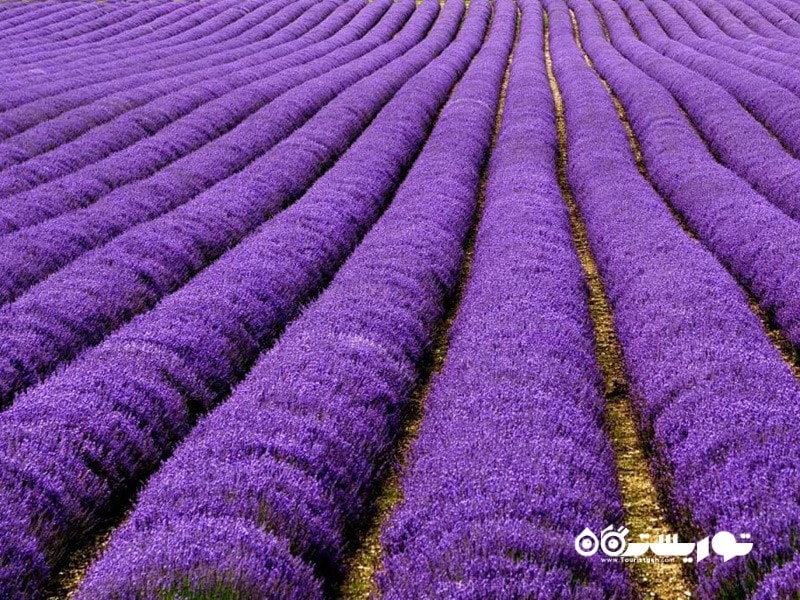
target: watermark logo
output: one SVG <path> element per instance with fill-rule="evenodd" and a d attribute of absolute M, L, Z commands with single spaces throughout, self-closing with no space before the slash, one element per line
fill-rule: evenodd
<path fill-rule="evenodd" d="M 700 562 L 710 556 L 712 550 L 716 555 L 723 556 L 724 563 L 736 557 L 745 556 L 753 549 L 753 542 L 739 540 L 749 540 L 751 536 L 747 533 L 739 534 L 739 539 L 734 534 L 727 531 L 720 531 L 712 537 L 706 537 L 696 542 L 680 542 L 677 534 L 662 534 L 657 536 L 657 541 L 649 541 L 651 534 L 639 534 L 640 542 L 628 542 L 626 538 L 630 530 L 623 526 L 616 528 L 610 525 L 601 531 L 599 539 L 587 526 L 575 539 L 575 549 L 581 556 L 589 557 L 601 552 L 611 559 L 622 558 L 626 563 L 650 553 L 661 559 L 680 558 L 684 562 Z"/>

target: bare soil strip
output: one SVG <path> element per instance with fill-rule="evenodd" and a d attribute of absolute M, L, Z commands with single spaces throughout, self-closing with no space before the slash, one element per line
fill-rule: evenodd
<path fill-rule="evenodd" d="M 79 549 L 72 554 L 66 564 L 58 572 L 55 579 L 46 595 L 46 600 L 58 600 L 67 599 L 74 596 L 84 577 L 89 566 L 102 551 L 114 529 L 110 528 L 100 534 L 89 544 Z"/>
<path fill-rule="evenodd" d="M 379 597 L 375 579 L 382 562 L 382 550 L 380 539 L 383 526 L 402 499 L 401 479 L 411 445 L 416 438 L 422 420 L 425 401 L 428 395 L 433 377 L 442 370 L 447 354 L 449 333 L 456 317 L 470 276 L 478 228 L 483 211 L 488 173 L 488 160 L 483 170 L 477 200 L 476 214 L 465 245 L 465 257 L 462 265 L 458 287 L 448 303 L 444 318 L 437 328 L 433 338 L 432 350 L 422 370 L 421 381 L 411 396 L 395 456 L 396 466 L 380 485 L 378 494 L 374 503 L 375 509 L 364 534 L 350 562 L 347 574 L 337 596 L 343 600 L 363 600 Z M 510 70 L 519 35 L 520 22 L 518 13 L 515 37 L 503 80 L 489 153 L 494 149 L 501 124 Z"/>
<path fill-rule="evenodd" d="M 130 502 L 123 502 L 119 512 L 108 517 L 108 521 L 93 534 L 88 542 L 76 548 L 62 563 L 44 595 L 45 600 L 66 600 L 73 598 L 84 579 L 89 568 L 105 549 L 114 530 L 120 526 L 127 518 L 128 513 L 131 509 Z"/>
<path fill-rule="evenodd" d="M 549 41 L 549 28 L 545 25 L 545 56 L 549 80 L 555 103 L 559 148 L 557 171 L 562 193 L 568 206 L 575 245 L 588 280 L 590 312 L 594 324 L 598 359 L 605 382 L 606 409 L 605 422 L 616 463 L 623 504 L 627 513 L 625 525 L 631 530 L 631 541 L 637 541 L 640 534 L 648 534 L 652 537 L 660 534 L 673 532 L 659 503 L 659 496 L 651 477 L 642 441 L 639 436 L 630 403 L 621 347 L 614 331 L 612 313 L 594 260 L 589 247 L 586 231 L 566 177 L 567 157 L 567 136 L 562 97 L 552 69 Z M 643 597 L 664 600 L 691 596 L 691 587 L 682 570 L 682 563 L 635 563 L 628 566 Z M 641 158 L 640 152 L 636 159 L 638 165 Z"/>

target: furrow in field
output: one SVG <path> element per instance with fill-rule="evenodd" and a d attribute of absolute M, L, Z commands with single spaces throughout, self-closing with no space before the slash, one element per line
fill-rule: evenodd
<path fill-rule="evenodd" d="M 419 382 L 411 393 L 403 413 L 401 429 L 391 461 L 392 465 L 376 488 L 375 498 L 371 503 L 374 508 L 362 531 L 356 537 L 355 547 L 346 569 L 346 574 L 335 595 L 345 600 L 368 600 L 378 593 L 376 577 L 381 565 L 383 552 L 380 540 L 382 529 L 392 513 L 403 499 L 400 480 L 413 440 L 417 437 L 432 379 L 440 372 L 445 362 L 450 331 L 459 309 L 470 274 L 477 234 L 485 204 L 488 162 L 481 177 L 476 204 L 476 215 L 466 240 L 463 260 L 456 290 L 451 297 L 445 299 L 444 317 L 434 330 L 431 346 L 419 367 Z M 494 151 L 504 109 L 506 92 L 511 65 L 518 44 L 520 23 L 518 18 L 515 27 L 515 33 L 500 91 L 497 113 L 489 149 L 489 156 Z"/>
<path fill-rule="evenodd" d="M 720 29 L 715 30 L 717 24 L 693 3 L 677 0 L 667 0 L 675 11 L 683 17 L 695 33 L 704 38 L 727 44 L 741 52 L 762 57 L 777 63 L 782 62 L 793 67 L 796 61 L 788 61 L 785 59 L 796 59 L 793 55 L 774 52 L 768 49 L 755 47 L 751 44 L 731 37 Z M 800 357 L 796 347 L 772 316 L 760 306 L 759 300 L 747 289 L 751 309 L 758 317 L 772 342 L 780 352 L 786 362 L 792 369 L 796 377 L 800 379 Z M 709 153 L 719 161 L 719 157 L 704 138 L 703 134 L 695 129 L 698 136 L 702 139 Z M 604 36 L 608 43 L 612 41 L 606 25 L 597 14 Z M 692 121 L 681 106 L 677 105 L 677 109 L 683 114 L 688 124 L 694 128 Z M 769 226 L 761 230 L 768 231 Z M 784 9 L 791 8 L 783 5 Z"/>
<path fill-rule="evenodd" d="M 403 502 L 393 514 L 383 538 L 385 556 L 380 581 L 385 598 L 436 597 L 629 597 L 631 590 L 623 568 L 578 556 L 573 549 L 575 534 L 585 526 L 600 527 L 621 517 L 610 450 L 602 428 L 601 378 L 595 361 L 583 274 L 573 246 L 568 213 L 560 193 L 556 172 L 557 141 L 553 103 L 546 72 L 540 4 L 521 2 L 522 27 L 511 71 L 500 135 L 489 168 L 485 209 L 478 233 L 472 271 L 452 329 L 444 368 L 434 379 L 420 430 L 403 479 Z"/>
<path fill-rule="evenodd" d="M 559 183 L 568 206 L 573 237 L 589 286 L 589 302 L 591 319 L 593 324 L 600 367 L 605 385 L 606 403 L 604 417 L 614 456 L 625 515 L 625 524 L 635 537 L 641 534 L 659 535 L 670 532 L 671 524 L 661 503 L 666 499 L 659 496 L 648 466 L 648 440 L 642 439 L 633 411 L 620 343 L 615 332 L 612 310 L 588 240 L 586 228 L 575 200 L 568 175 L 569 142 L 563 99 L 553 67 L 550 45 L 550 28 L 554 5 L 545 3 L 548 10 L 548 26 L 545 37 L 548 75 L 555 100 L 559 146 L 558 169 Z M 644 596 L 666 600 L 691 591 L 691 587 L 684 576 L 680 563 L 653 563 L 644 562 L 631 564 L 630 569 L 640 591 Z M 636 168 L 643 177 L 647 173 L 632 131 L 627 122 L 623 121 Z M 565 23 L 560 23 L 562 38 Z"/>

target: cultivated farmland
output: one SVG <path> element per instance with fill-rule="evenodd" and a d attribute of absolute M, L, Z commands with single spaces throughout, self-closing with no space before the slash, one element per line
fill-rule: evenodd
<path fill-rule="evenodd" d="M 789 599 L 800 598 L 800 9 L 795 0 L 88 0 L 0 2 L 0 600 L 254 599 L 309 600 Z"/>

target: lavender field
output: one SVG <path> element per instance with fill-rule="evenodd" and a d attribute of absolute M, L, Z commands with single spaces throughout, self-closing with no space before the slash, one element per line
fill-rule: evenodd
<path fill-rule="evenodd" d="M 794 0 L 7 0 L 0 2 L 0 600 L 295 600 L 800 599 L 800 2 Z"/>

